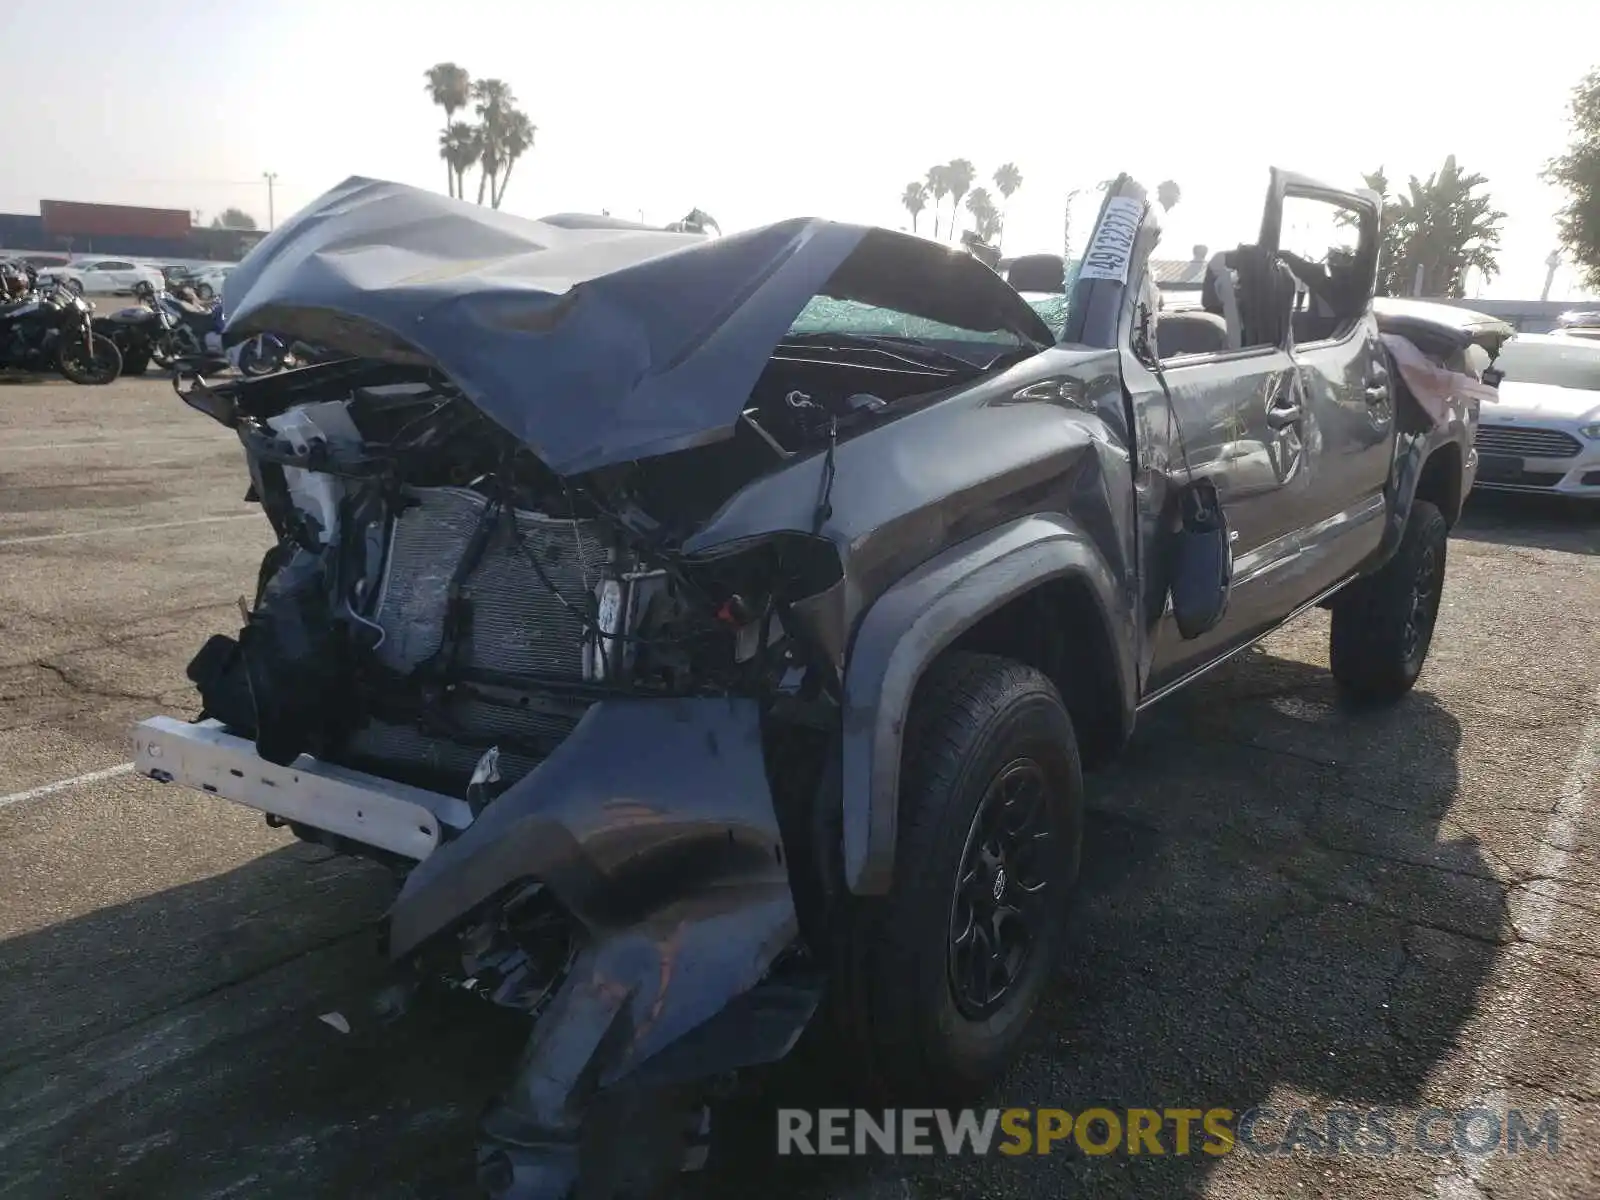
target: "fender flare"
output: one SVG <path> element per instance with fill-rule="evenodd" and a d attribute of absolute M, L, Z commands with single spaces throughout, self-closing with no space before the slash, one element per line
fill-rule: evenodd
<path fill-rule="evenodd" d="M 1019 519 L 951 547 L 887 590 L 866 612 L 855 637 L 844 681 L 842 756 L 842 851 L 846 885 L 854 894 L 883 894 L 892 881 L 898 824 L 900 763 L 906 719 L 916 686 L 929 664 L 961 634 L 990 613 L 1045 582 L 1073 576 L 1087 583 L 1104 626 L 1092 634 L 1111 639 L 1124 729 L 1131 728 L 1137 693 L 1131 605 L 1124 599 L 1126 590 L 1087 534 L 1066 516 L 1046 514 Z"/>
<path fill-rule="evenodd" d="M 1371 569 L 1375 570 L 1387 562 L 1399 546 L 1419 488 L 1430 462 L 1454 445 L 1458 456 L 1458 475 L 1453 503 L 1454 511 L 1444 513 L 1452 527 L 1459 518 L 1475 475 L 1472 442 L 1467 426 L 1454 420 L 1447 427 L 1402 435 L 1397 448 L 1394 466 L 1391 472 L 1392 501 L 1378 552 L 1374 556 Z"/>

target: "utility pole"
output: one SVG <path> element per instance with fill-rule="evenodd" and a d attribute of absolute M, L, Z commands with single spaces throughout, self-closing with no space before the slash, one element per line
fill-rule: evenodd
<path fill-rule="evenodd" d="M 1548 301 L 1550 292 L 1552 288 L 1555 274 L 1562 261 L 1561 251 L 1557 249 L 1552 251 L 1545 261 L 1547 272 L 1540 298 L 1541 302 Z"/>
<path fill-rule="evenodd" d="M 277 175 L 273 172 L 263 172 L 263 176 L 267 186 L 269 213 L 269 231 L 275 228 L 274 193 L 274 186 Z"/>

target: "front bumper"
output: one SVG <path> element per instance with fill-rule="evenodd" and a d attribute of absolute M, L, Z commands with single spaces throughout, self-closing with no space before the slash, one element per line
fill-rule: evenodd
<path fill-rule="evenodd" d="M 250 807 L 280 821 L 306 827 L 417 862 L 429 856 L 449 832 L 464 830 L 471 822 L 471 811 L 463 800 L 390 781 L 303 756 L 289 767 L 279 766 L 260 758 L 252 741 L 227 733 L 218 721 L 190 723 L 159 715 L 139 723 L 134 730 L 136 771 L 160 782 L 176 783 Z"/>
<path fill-rule="evenodd" d="M 580 1150 L 590 1116 L 637 1103 L 676 1122 L 678 1103 L 707 1080 L 786 1056 L 815 1014 L 822 979 L 797 950 L 798 924 L 782 838 L 766 772 L 759 713 L 754 700 L 708 699 L 598 701 L 549 758 L 490 802 L 474 821 L 466 802 L 303 757 L 285 768 L 264 761 L 251 743 L 210 722 L 191 724 L 157 716 L 135 726 L 135 761 L 140 773 L 216 795 L 288 822 L 416 861 L 389 915 L 390 954 L 398 961 L 425 957 L 424 946 L 449 949 L 453 932 L 493 916 L 496 900 L 535 881 L 547 888 L 581 932 L 574 956 L 538 1015 L 513 1079 L 484 1117 L 479 1148 L 483 1184 L 497 1200 L 568 1200 L 583 1168 Z"/>
<path fill-rule="evenodd" d="M 1475 485 L 1476 489 L 1542 494 L 1555 494 L 1600 500 L 1600 442 L 1581 439 L 1575 432 L 1572 437 L 1582 445 L 1577 454 L 1560 457 L 1534 456 L 1509 456 L 1492 452 L 1482 446 L 1478 447 L 1479 467 Z"/>

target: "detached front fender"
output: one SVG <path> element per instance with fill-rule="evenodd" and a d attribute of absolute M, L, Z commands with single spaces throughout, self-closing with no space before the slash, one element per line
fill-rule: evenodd
<path fill-rule="evenodd" d="M 893 874 L 898 819 L 900 766 L 906 719 L 917 683 L 930 663 L 965 631 L 1012 600 L 1054 579 L 1077 578 L 1087 585 L 1100 615 L 1100 628 L 1082 630 L 1082 636 L 1109 638 L 1124 728 L 1131 726 L 1137 693 L 1133 620 L 1125 589 L 1091 539 L 1068 516 L 1045 514 L 1022 518 L 953 546 L 892 587 L 866 612 L 854 639 L 844 683 L 842 766 L 842 848 L 846 883 L 854 894 L 880 894 L 888 890 Z"/>

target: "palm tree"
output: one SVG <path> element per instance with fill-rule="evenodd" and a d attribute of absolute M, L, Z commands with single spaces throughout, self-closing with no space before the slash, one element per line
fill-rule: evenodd
<path fill-rule="evenodd" d="M 929 197 L 929 187 L 922 181 L 912 181 L 906 185 L 901 198 L 902 204 L 911 215 L 913 232 L 917 232 L 917 222 L 919 215 L 925 208 Z"/>
<path fill-rule="evenodd" d="M 1181 189 L 1175 181 L 1168 179 L 1158 184 L 1157 191 L 1157 198 L 1164 212 L 1168 211 L 1178 203 L 1181 197 Z"/>
<path fill-rule="evenodd" d="M 469 72 L 453 62 L 442 62 L 425 71 L 426 87 L 433 103 L 444 110 L 447 128 L 451 125 L 454 113 L 465 108 L 472 92 Z M 456 175 L 447 161 L 447 173 L 453 186 Z M 445 156 L 441 146 L 441 157 Z"/>
<path fill-rule="evenodd" d="M 470 87 L 481 124 L 480 175 L 477 203 L 483 204 L 486 188 L 492 200 L 496 180 L 505 161 L 505 124 L 508 113 L 515 107 L 515 98 L 508 83 L 498 78 L 475 81 Z"/>
<path fill-rule="evenodd" d="M 537 129 L 523 110 L 511 108 L 502 115 L 499 132 L 503 159 L 504 173 L 492 197 L 492 206 L 496 209 L 500 208 L 515 162 L 533 145 Z"/>
<path fill-rule="evenodd" d="M 993 180 L 1002 197 L 1002 203 L 1007 208 L 1010 199 L 1020 187 L 1023 181 L 1022 175 L 1015 163 L 1008 162 L 995 170 Z M 1004 212 L 1002 212 L 1000 226 L 1003 237 Z"/>
<path fill-rule="evenodd" d="M 928 169 L 926 176 L 926 185 L 934 200 L 935 224 L 932 236 L 937 239 L 939 235 L 939 207 L 945 196 L 949 194 L 950 184 L 947 165 L 938 165 Z"/>
<path fill-rule="evenodd" d="M 1411 175 L 1406 194 L 1391 198 L 1387 193 L 1387 180 L 1382 170 L 1367 176 L 1368 185 L 1383 197 L 1383 236 L 1380 254 L 1379 291 L 1392 295 L 1412 294 L 1462 298 L 1469 271 L 1477 269 L 1488 279 L 1497 274 L 1500 233 L 1505 214 L 1493 208 L 1489 196 L 1472 194 L 1488 182 L 1482 174 L 1463 172 L 1452 154 L 1440 169 L 1423 181 Z"/>
<path fill-rule="evenodd" d="M 976 169 L 969 160 L 958 158 L 950 161 L 946 166 L 946 178 L 952 199 L 952 217 L 950 235 L 953 239 L 955 234 L 959 209 L 962 200 L 971 187 L 976 177 Z"/>
<path fill-rule="evenodd" d="M 980 241 L 991 246 L 999 230 L 1000 220 L 1000 213 L 987 189 L 980 186 L 973 189 L 967 197 L 966 204 L 967 210 L 973 215 L 975 232 Z"/>
<path fill-rule="evenodd" d="M 463 121 L 455 121 L 440 135 L 440 155 L 447 163 L 451 177 L 451 196 L 464 197 L 464 174 L 479 160 L 482 150 L 479 126 Z"/>

